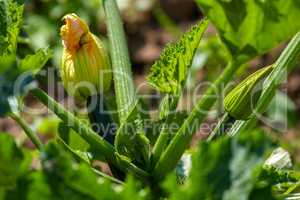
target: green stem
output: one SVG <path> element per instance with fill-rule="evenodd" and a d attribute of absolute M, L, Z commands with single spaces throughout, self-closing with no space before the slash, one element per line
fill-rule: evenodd
<path fill-rule="evenodd" d="M 62 145 L 65 149 L 73 155 L 76 159 L 77 160 L 88 165 L 89 166 L 91 166 L 91 164 L 89 160 L 85 158 L 67 144 L 66 144 L 64 140 L 59 137 L 58 136 L 57 142 Z M 98 170 L 92 167 L 92 169 L 97 175 L 102 176 L 102 177 L 111 181 L 119 184 L 123 184 L 123 182 L 113 177 Z"/>
<path fill-rule="evenodd" d="M 216 137 L 223 135 L 224 131 L 225 128 L 227 123 L 230 119 L 230 117 L 228 113 L 226 111 L 225 113 L 222 117 L 220 121 L 219 119 L 217 126 L 214 129 L 210 134 L 208 138 L 207 137 L 207 142 L 210 142 L 214 139 L 216 139 Z"/>
<path fill-rule="evenodd" d="M 131 66 L 126 39 L 121 17 L 115 0 L 103 0 L 103 4 L 106 17 L 107 26 L 110 45 L 110 52 L 114 77 L 114 84 L 117 104 L 120 124 L 125 123 L 132 110 L 134 110 L 135 106 L 138 101 L 135 91 L 131 68 Z M 141 148 L 140 151 L 146 164 L 149 163 L 149 148 L 148 144 L 144 144 Z M 129 142 L 134 143 L 138 143 L 137 139 L 138 135 Z M 140 120 L 141 116 L 139 113 L 136 117 L 136 119 Z M 139 124 L 141 130 L 144 129 L 143 125 Z M 116 138 L 115 145 L 118 146 L 118 141 Z M 115 137 L 118 138 L 118 135 Z"/>
<path fill-rule="evenodd" d="M 300 32 L 298 32 L 289 43 L 279 57 L 274 65 L 274 69 L 270 75 L 269 75 L 265 81 L 264 89 L 255 109 L 254 109 L 253 113 L 248 121 L 237 121 L 233 126 L 231 130 L 229 135 L 233 136 L 245 130 L 249 130 L 255 126 L 259 118 L 259 116 L 265 112 L 274 96 L 277 89 L 280 85 L 282 81 L 286 78 L 288 74 L 296 65 L 299 60 L 300 54 Z"/>
<path fill-rule="evenodd" d="M 65 122 L 65 123 L 73 129 L 83 138 L 89 143 L 103 153 L 107 159 L 112 160 L 114 159 L 114 147 L 100 137 L 92 130 L 85 124 L 64 108 L 53 99 L 47 95 L 44 91 L 38 88 L 36 88 L 30 91 L 37 98 L 46 106 Z"/>
<path fill-rule="evenodd" d="M 172 140 L 165 151 L 161 156 L 154 169 L 154 175 L 156 179 L 160 179 L 172 170 L 173 170 L 180 159 L 185 150 L 189 144 L 193 136 L 205 118 L 207 113 L 214 104 L 217 99 L 217 95 L 215 93 L 215 88 L 218 88 L 220 90 L 221 87 L 226 85 L 231 79 L 240 65 L 240 63 L 234 62 L 230 62 L 222 73 L 212 86 L 209 87 L 205 93 L 200 101 L 199 101 Z"/>
<path fill-rule="evenodd" d="M 156 164 L 160 156 L 163 152 L 167 145 L 167 143 L 169 139 L 168 130 L 168 126 L 167 122 L 169 117 L 170 112 L 174 111 L 174 109 L 176 109 L 178 101 L 179 101 L 179 95 L 166 95 L 163 100 L 162 103 L 160 111 L 160 119 L 166 120 L 165 121 L 165 122 L 162 126 L 162 128 L 153 148 L 153 152 L 152 156 L 151 161 L 153 165 Z"/>
<path fill-rule="evenodd" d="M 107 19 L 106 19 L 108 31 L 108 35 L 110 44 L 110 53 L 112 62 L 112 66 L 114 75 L 114 83 L 120 123 L 124 122 L 126 120 L 129 113 L 133 108 L 135 104 L 136 100 L 135 92 L 134 88 L 134 84 L 132 76 L 131 66 L 126 39 L 120 14 L 115 0 L 103 0 L 104 9 Z"/>
<path fill-rule="evenodd" d="M 25 133 L 30 139 L 36 147 L 37 149 L 42 150 L 43 146 L 43 145 L 39 138 L 38 137 L 29 126 L 26 121 L 21 118 L 20 115 L 14 113 L 10 113 L 9 116 L 14 120 L 21 126 Z"/>
<path fill-rule="evenodd" d="M 102 172 L 94 168 L 91 169 L 98 175 L 106 179 L 111 181 L 112 182 L 119 184 L 121 184 L 121 185 L 125 183 L 117 179 Z"/>
<path fill-rule="evenodd" d="M 148 173 L 137 167 L 131 163 L 125 166 L 119 165 L 118 159 L 116 157 L 116 152 L 113 146 L 99 136 L 90 128 L 84 123 L 82 122 L 71 113 L 64 108 L 53 99 L 47 95 L 44 91 L 38 88 L 36 88 L 30 91 L 37 98 L 60 118 L 77 133 L 91 145 L 94 149 L 98 149 L 100 153 L 102 153 L 110 164 L 111 162 L 122 170 L 126 172 L 132 172 L 135 176 L 144 180 L 149 176 Z"/>

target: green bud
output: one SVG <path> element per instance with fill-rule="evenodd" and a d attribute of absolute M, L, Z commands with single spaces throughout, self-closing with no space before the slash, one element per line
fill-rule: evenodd
<path fill-rule="evenodd" d="M 229 115 L 237 120 L 247 120 L 250 116 L 252 113 L 252 111 L 256 104 L 260 96 L 262 91 L 261 86 L 259 89 L 258 86 L 260 86 L 260 81 L 264 79 L 272 70 L 273 69 L 273 65 L 266 67 L 259 70 L 249 76 L 239 84 L 227 94 L 224 100 L 224 107 L 226 111 Z"/>
<path fill-rule="evenodd" d="M 100 39 L 91 33 L 86 23 L 75 14 L 69 14 L 64 17 L 65 23 L 61 28 L 61 34 L 63 45 L 63 50 L 61 70 L 61 76 L 65 87 L 69 94 L 80 100 L 85 100 L 86 98 L 99 92 L 103 93 L 110 88 L 112 76 L 110 70 L 110 64 L 108 55 Z"/>

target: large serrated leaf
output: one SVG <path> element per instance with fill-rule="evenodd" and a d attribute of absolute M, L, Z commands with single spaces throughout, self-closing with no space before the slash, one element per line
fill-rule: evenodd
<path fill-rule="evenodd" d="M 152 66 L 149 76 L 147 77 L 149 84 L 157 89 L 162 92 L 166 93 L 177 94 L 185 84 L 188 70 L 192 63 L 195 52 L 198 47 L 203 34 L 208 24 L 208 20 L 204 19 L 200 23 L 196 25 L 188 32 L 183 35 L 181 39 L 177 43 L 171 44 L 166 47 L 161 55 L 160 59 L 155 62 Z"/>
<path fill-rule="evenodd" d="M 288 39 L 294 35 L 300 28 L 300 5 L 298 0 L 219 0 L 196 0 L 200 7 L 208 18 L 211 20 L 218 30 L 222 39 L 234 58 L 242 61 L 243 62 L 247 61 L 253 57 L 264 53 L 275 46 L 280 42 Z"/>

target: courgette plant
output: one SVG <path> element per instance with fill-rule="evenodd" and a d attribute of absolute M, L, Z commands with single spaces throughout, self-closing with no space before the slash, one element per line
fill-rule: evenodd
<path fill-rule="evenodd" d="M 300 25 L 297 21 L 291 28 L 286 24 L 300 17 L 300 8 L 292 5 L 296 1 L 288 0 L 289 4 L 281 12 L 278 20 L 266 15 L 272 13 L 269 8 L 277 11 L 282 2 L 275 3 L 250 0 L 246 2 L 228 1 L 222 3 L 216 0 L 196 0 L 206 16 L 181 37 L 177 42 L 167 45 L 160 57 L 152 66 L 147 79 L 150 86 L 164 94 L 157 118 L 160 125 L 158 137 L 153 141 L 147 137 L 146 122 L 150 118 L 140 111 L 144 103 L 139 99 L 134 86 L 126 38 L 121 17 L 115 0 L 103 0 L 102 4 L 105 12 L 109 44 L 108 51 L 97 36 L 90 32 L 88 25 L 77 14 L 68 14 L 64 17 L 65 23 L 60 30 L 64 48 L 60 71 L 66 91 L 77 100 L 84 102 L 88 105 L 92 98 L 101 98 L 110 91 L 112 81 L 118 113 L 117 121 L 119 125 L 114 136 L 103 137 L 104 133 L 97 132 L 57 102 L 38 86 L 35 80 L 35 73 L 48 61 L 52 53 L 47 49 L 38 50 L 35 54 L 19 59 L 16 53 L 17 38 L 21 26 L 23 7 L 10 0 L 0 1 L 6 21 L 1 24 L 6 32 L 2 35 L 1 60 L 12 61 L 7 64 L 6 77 L 5 99 L 0 100 L 5 107 L 1 108 L 1 114 L 9 116 L 18 123 L 40 152 L 44 171 L 48 178 L 56 177 L 72 191 L 76 191 L 90 199 L 131 198 L 130 194 L 134 192 L 133 182 L 137 179 L 144 188 L 149 188 L 152 198 L 168 197 L 172 199 L 184 197 L 191 199 L 232 199 L 234 183 L 219 190 L 223 192 L 214 194 L 223 177 L 216 177 L 205 192 L 204 184 L 214 176 L 210 173 L 223 171 L 216 166 L 216 162 L 240 162 L 233 159 L 236 150 L 245 148 L 241 145 L 245 143 L 244 136 L 258 121 L 258 114 L 263 114 L 284 78 L 296 65 L 300 52 Z M 225 112 L 219 123 L 206 141 L 202 141 L 192 163 L 193 169 L 187 182 L 192 184 L 195 189 L 187 190 L 183 188 L 176 192 L 171 189 L 171 184 L 165 187 L 161 183 L 174 179 L 168 177 L 180 169 L 181 159 L 195 134 L 216 102 L 215 87 L 219 90 L 231 81 L 240 67 L 251 59 L 268 51 L 277 44 L 293 36 L 293 37 L 274 64 L 259 70 L 248 77 L 228 93 L 224 100 Z M 184 91 L 188 73 L 202 37 L 210 22 L 214 24 L 218 31 L 221 39 L 231 56 L 227 65 L 211 86 L 209 86 L 188 115 L 181 118 L 182 113 L 176 110 L 180 98 Z M 60 118 L 63 132 L 71 129 L 88 143 L 93 151 L 83 155 L 68 145 L 68 141 L 60 135 L 55 143 L 43 144 L 32 129 L 20 115 L 21 100 L 28 94 L 32 95 Z M 271 185 L 291 182 L 285 194 L 278 189 L 277 196 L 287 195 L 299 186 L 300 179 L 297 173 L 285 173 L 269 167 L 255 174 L 255 180 L 265 181 Z M 104 186 L 96 181 L 95 174 L 117 185 L 124 185 L 124 197 L 115 191 L 108 192 L 95 188 Z M 10 86 L 17 76 L 29 69 L 30 72 L 19 95 L 13 94 Z M 91 110 L 90 122 L 101 124 L 113 122 L 113 116 L 105 115 L 98 110 Z M 92 160 L 97 160 L 98 156 L 109 165 L 112 172 L 111 177 L 92 167 Z M 253 173 L 258 165 L 253 165 L 261 162 L 252 151 L 253 146 L 244 149 L 256 162 L 248 163 Z M 57 161 L 57 167 L 69 176 L 54 173 L 49 166 L 56 157 L 60 159 L 61 163 Z M 79 82 L 87 82 L 96 89 L 96 93 L 91 93 L 85 86 L 74 89 Z M 251 188 L 259 188 L 254 182 L 248 191 L 243 191 L 247 200 L 252 195 Z M 171 133 L 169 122 L 176 122 L 180 127 Z M 18 66 L 18 73 L 10 73 L 10 66 Z M 70 161 L 75 158 L 77 165 L 72 172 Z M 58 199 L 63 199 L 69 196 L 61 190 Z M 234 121 L 234 125 L 224 130 L 223 127 L 230 121 Z M 34 181 L 41 181 L 41 174 L 35 174 Z M 82 181 L 96 184 L 86 188 Z M 286 30 L 279 33 L 273 30 L 278 27 Z M 254 103 L 254 110 L 248 108 L 249 103 Z M 92 178 L 78 177 L 80 173 Z M 225 168 L 223 174 L 229 173 L 230 169 Z M 270 180 L 271 175 L 276 177 L 276 181 Z M 0 190 L 0 199 L 5 190 Z M 139 198 L 150 198 L 148 194 Z M 259 84 L 259 91 L 253 92 Z M 206 160 L 210 165 L 205 168 Z M 108 73 L 100 75 L 104 70 Z M 55 184 L 49 183 L 53 189 Z M 235 139 L 229 137 L 234 135 Z"/>

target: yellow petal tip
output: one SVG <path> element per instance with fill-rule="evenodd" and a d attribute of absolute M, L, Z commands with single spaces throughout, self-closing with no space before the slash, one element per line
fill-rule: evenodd
<path fill-rule="evenodd" d="M 62 39 L 62 40 L 64 47 L 70 51 L 76 51 L 80 46 L 80 41 L 83 35 L 84 35 L 89 32 L 89 29 L 86 23 L 75 14 L 73 13 L 65 15 L 62 19 L 64 20 L 64 25 L 61 27 L 60 32 Z"/>

